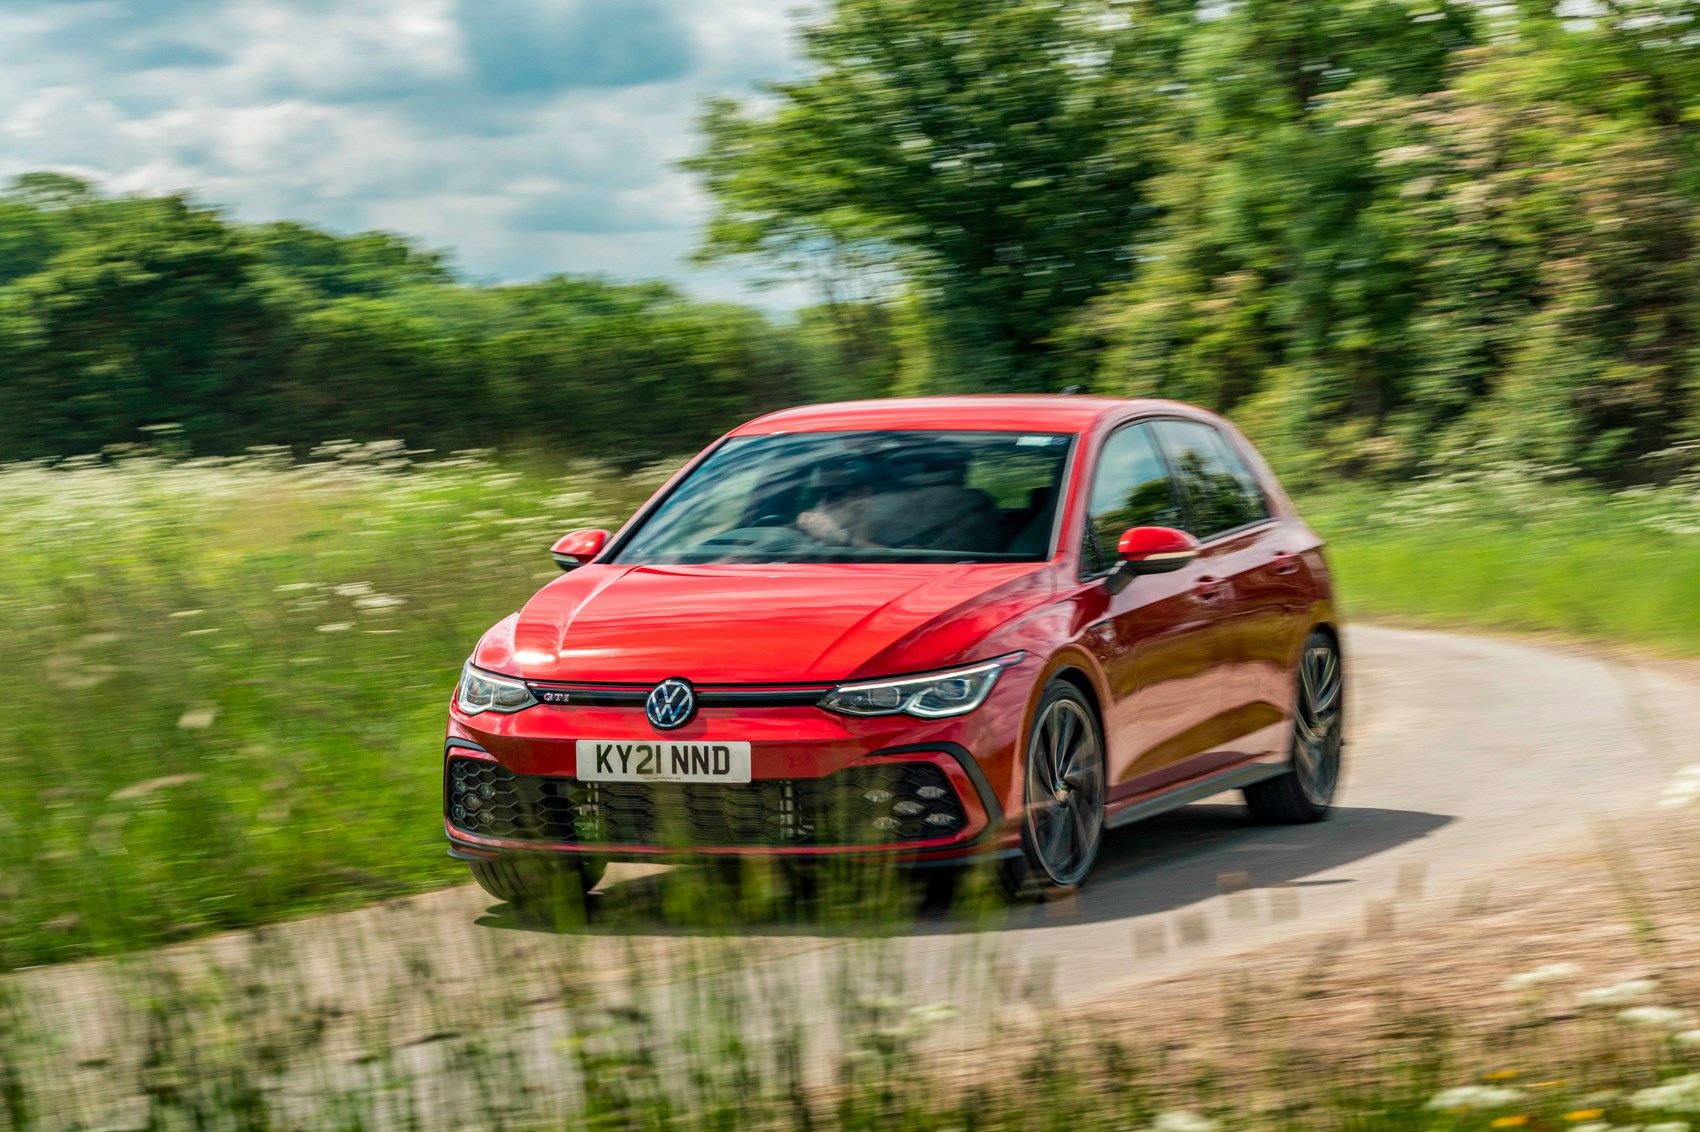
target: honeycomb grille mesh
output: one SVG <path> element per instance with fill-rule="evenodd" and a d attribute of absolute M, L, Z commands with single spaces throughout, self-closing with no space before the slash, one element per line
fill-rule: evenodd
<path fill-rule="evenodd" d="M 928 763 L 898 763 L 847 769 L 827 778 L 754 781 L 748 784 L 692 783 L 586 783 L 573 778 L 519 775 L 491 761 L 455 756 L 447 761 L 446 810 L 452 826 L 471 834 L 516 841 L 679 847 L 833 846 L 900 843 L 949 837 L 963 830 L 967 819 L 958 796 L 942 769 Z"/>

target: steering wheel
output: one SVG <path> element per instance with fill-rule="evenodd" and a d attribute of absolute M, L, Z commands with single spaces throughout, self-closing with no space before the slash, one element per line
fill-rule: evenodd
<path fill-rule="evenodd" d="M 691 554 L 723 554 L 729 557 L 745 555 L 778 554 L 818 546 L 818 542 L 793 526 L 766 526 L 756 525 L 729 530 L 695 543 L 690 549 Z"/>

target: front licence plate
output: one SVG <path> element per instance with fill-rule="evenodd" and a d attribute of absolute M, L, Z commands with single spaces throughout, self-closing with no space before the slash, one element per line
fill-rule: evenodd
<path fill-rule="evenodd" d="M 576 745 L 578 780 L 594 782 L 711 782 L 742 784 L 751 782 L 751 745 L 747 742 L 683 742 L 649 741 L 634 742 L 579 740 Z"/>

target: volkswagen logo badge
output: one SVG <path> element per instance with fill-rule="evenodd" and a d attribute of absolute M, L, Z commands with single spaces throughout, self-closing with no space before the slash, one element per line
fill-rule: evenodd
<path fill-rule="evenodd" d="M 664 730 L 677 729 L 690 721 L 696 713 L 697 705 L 694 689 L 688 681 L 680 678 L 670 678 L 657 685 L 647 697 L 645 708 L 647 717 L 656 728 Z"/>

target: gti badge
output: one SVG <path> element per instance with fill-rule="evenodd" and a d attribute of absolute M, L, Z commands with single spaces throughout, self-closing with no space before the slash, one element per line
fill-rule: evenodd
<path fill-rule="evenodd" d="M 645 710 L 649 720 L 657 729 L 670 730 L 683 726 L 695 716 L 697 706 L 694 690 L 688 681 L 678 678 L 670 678 L 657 685 L 647 697 Z"/>

